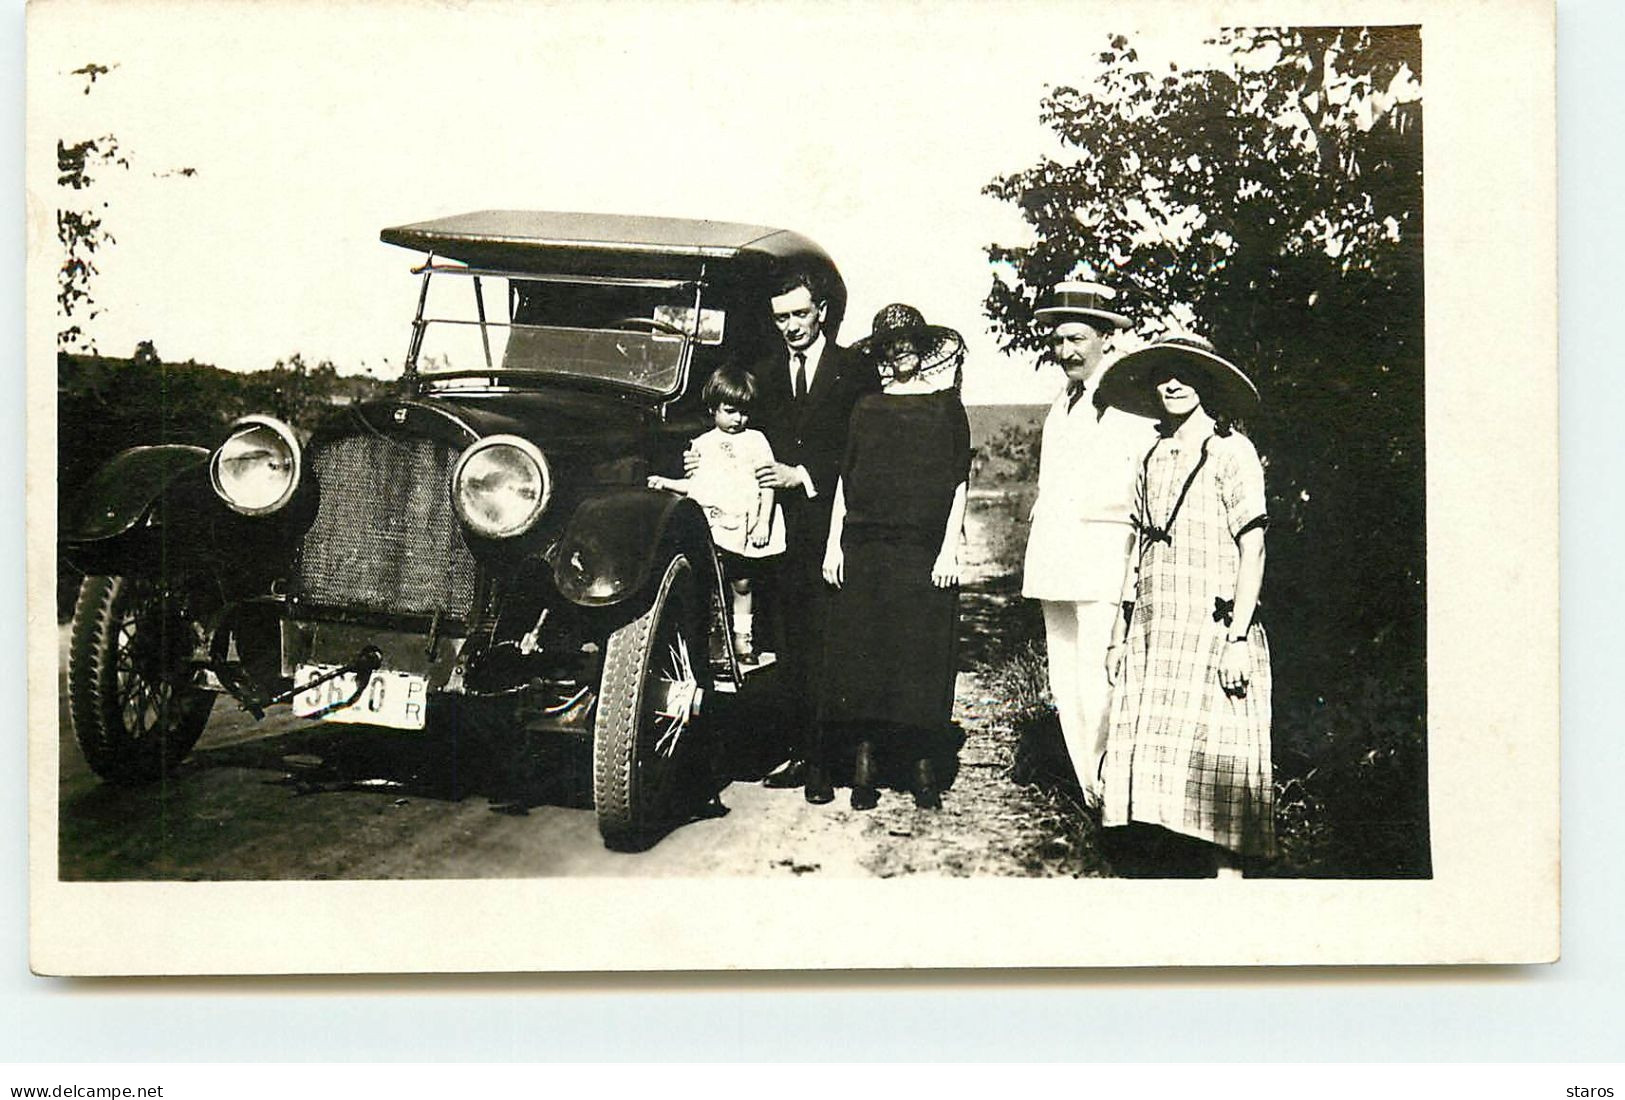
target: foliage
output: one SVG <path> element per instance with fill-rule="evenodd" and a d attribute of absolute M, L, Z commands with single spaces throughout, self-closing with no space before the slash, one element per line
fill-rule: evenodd
<path fill-rule="evenodd" d="M 1348 697 L 1335 701 L 1320 699 L 1300 701 L 1290 710 L 1276 713 L 1277 830 L 1280 852 L 1277 874 L 1347 877 L 1406 877 L 1427 875 L 1430 863 L 1427 839 L 1426 786 L 1427 761 L 1423 717 L 1426 693 L 1419 682 L 1367 675 Z"/>
<path fill-rule="evenodd" d="M 339 376 L 335 364 L 325 359 L 312 366 L 308 365 L 301 354 L 296 353 L 285 359 L 278 359 L 271 369 L 252 376 L 251 392 L 263 411 L 294 424 L 306 424 L 333 402 L 334 395 L 340 392 Z"/>
<path fill-rule="evenodd" d="M 1322 29 L 1228 31 L 1229 64 L 1222 68 L 1151 72 L 1121 34 L 1099 56 L 1104 69 L 1091 90 L 1057 87 L 1044 99 L 1040 116 L 1079 157 L 1069 164 L 1047 157 L 1032 169 L 993 181 L 986 192 L 1017 204 L 1037 232 L 1039 242 L 1026 248 L 989 247 L 990 259 L 1014 267 L 1016 281 L 995 280 L 986 304 L 1006 347 L 1039 348 L 1031 315 L 1036 295 L 1083 264 L 1129 292 L 1141 310 L 1188 311 L 1220 346 L 1250 362 L 1308 322 L 1313 330 L 1296 342 L 1313 348 L 1325 326 L 1346 323 L 1354 309 L 1379 301 L 1419 317 L 1418 284 L 1389 287 L 1392 278 L 1419 275 L 1421 238 L 1420 43 L 1414 28 Z M 1381 327 L 1406 351 L 1403 327 L 1388 323 Z M 1155 332 L 1166 318 L 1147 315 L 1141 326 Z"/>
<path fill-rule="evenodd" d="M 84 349 L 94 351 L 95 345 L 75 316 L 87 321 L 98 316 L 90 291 L 91 280 L 99 273 L 94 260 L 98 251 L 117 242 L 104 224 L 101 211 L 108 207 L 104 201 L 87 208 L 59 208 L 56 213 L 57 236 L 64 252 L 64 261 L 59 269 L 57 301 L 64 326 L 58 333 L 58 350 Z M 107 167 L 129 168 L 128 159 L 121 153 L 115 136 L 108 134 L 70 144 L 59 140 L 57 146 L 59 174 L 58 185 L 77 192 L 90 188 L 95 182 L 95 172 Z"/>
<path fill-rule="evenodd" d="M 57 237 L 64 254 L 58 273 L 58 309 L 62 324 L 57 335 L 58 352 L 96 352 L 96 343 L 84 325 L 101 314 L 90 289 L 97 274 L 96 256 L 117 241 L 104 222 L 109 205 L 95 186 L 104 169 L 130 170 L 132 163 L 113 133 L 73 141 L 57 140 L 58 187 L 73 193 L 56 212 Z M 67 74 L 84 80 L 83 94 L 88 96 L 98 80 L 118 67 L 89 62 Z M 154 176 L 196 176 L 196 169 L 188 167 L 158 173 Z"/>
<path fill-rule="evenodd" d="M 1334 861 L 1344 865 L 1382 820 L 1412 833 L 1380 844 L 1392 873 L 1426 873 L 1425 849 L 1418 868 L 1416 833 L 1425 829 L 1425 517 L 1423 359 L 1421 50 L 1416 27 L 1233 29 L 1211 42 L 1215 60 L 1203 68 L 1152 70 L 1123 35 L 1109 38 L 1098 77 L 1085 87 L 1055 87 L 1042 101 L 1041 114 L 1066 153 L 990 183 L 985 192 L 1018 206 L 1035 235 L 1028 247 L 989 246 L 996 273 L 985 305 L 1007 351 L 1039 348 L 1032 312 L 1039 293 L 1070 274 L 1092 273 L 1121 289 L 1142 338 L 1175 328 L 1199 330 L 1248 371 L 1264 396 L 1263 408 L 1245 428 L 1267 459 L 1271 526 L 1263 613 L 1274 642 L 1277 737 L 1294 745 L 1279 762 L 1290 812 L 1353 837 Z"/>
<path fill-rule="evenodd" d="M 1026 483 L 1035 482 L 1037 475 L 1041 424 L 1010 423 L 1001 426 L 994 436 L 977 449 L 977 457 L 981 459 L 984 468 L 995 470 L 997 479 Z"/>

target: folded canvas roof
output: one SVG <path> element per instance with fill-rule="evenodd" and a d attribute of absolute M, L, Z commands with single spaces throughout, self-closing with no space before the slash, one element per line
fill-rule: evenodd
<path fill-rule="evenodd" d="M 736 259 L 771 263 L 799 260 L 833 268 L 828 256 L 813 242 L 793 232 L 767 227 L 705 220 L 626 215 L 541 211 L 485 210 L 387 228 L 379 235 L 384 242 L 476 265 L 517 264 L 525 268 L 556 263 L 571 270 L 581 269 L 597 256 L 618 267 L 639 256 L 658 263 L 658 257 L 727 260 Z"/>

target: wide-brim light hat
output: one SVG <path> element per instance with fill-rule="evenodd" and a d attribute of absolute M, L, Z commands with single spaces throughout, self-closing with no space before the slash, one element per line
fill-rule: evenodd
<path fill-rule="evenodd" d="M 1256 386 L 1240 368 L 1216 352 L 1211 343 L 1199 337 L 1178 337 L 1165 339 L 1120 357 L 1105 369 L 1099 385 L 1099 401 L 1127 412 L 1158 420 L 1165 415 L 1156 391 L 1161 376 L 1170 373 L 1198 392 L 1209 415 L 1241 416 L 1256 408 L 1261 400 Z"/>
<path fill-rule="evenodd" d="M 898 342 L 908 342 L 920 357 L 919 374 L 924 375 L 950 368 L 957 368 L 965 358 L 965 345 L 962 336 L 955 330 L 942 326 L 928 324 L 919 310 L 907 304 L 895 303 L 883 307 L 875 316 L 870 334 L 853 345 L 855 351 L 875 364 L 882 377 L 886 377 L 887 352 Z"/>
<path fill-rule="evenodd" d="M 1082 281 L 1071 281 L 1058 284 L 1033 313 L 1036 321 L 1041 324 L 1055 326 L 1071 321 L 1082 321 L 1112 329 L 1125 329 L 1131 326 L 1130 318 L 1113 308 L 1118 293 L 1112 288 L 1098 282 Z"/>

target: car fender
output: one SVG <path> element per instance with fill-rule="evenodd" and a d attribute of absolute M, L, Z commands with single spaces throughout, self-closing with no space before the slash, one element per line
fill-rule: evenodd
<path fill-rule="evenodd" d="M 92 543 L 114 538 L 132 529 L 178 480 L 206 468 L 211 452 L 203 447 L 176 444 L 131 447 L 114 456 L 85 485 L 75 512 L 60 537 L 64 543 Z"/>
<path fill-rule="evenodd" d="M 604 607 L 620 603 L 642 592 L 670 552 L 679 549 L 704 557 L 693 562 L 697 576 L 711 573 L 709 532 L 701 509 L 693 501 L 669 492 L 627 486 L 589 497 L 580 503 L 547 555 L 558 589 L 568 600 L 585 607 Z"/>

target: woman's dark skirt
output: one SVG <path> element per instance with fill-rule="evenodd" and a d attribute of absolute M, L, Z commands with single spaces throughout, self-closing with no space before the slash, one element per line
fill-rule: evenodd
<path fill-rule="evenodd" d="M 957 587 L 936 588 L 930 579 L 937 549 L 888 543 L 864 542 L 845 546 L 844 585 L 830 597 L 820 717 L 824 723 L 871 727 L 903 727 L 930 736 L 943 732 L 951 718 L 957 662 Z"/>

